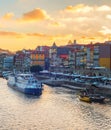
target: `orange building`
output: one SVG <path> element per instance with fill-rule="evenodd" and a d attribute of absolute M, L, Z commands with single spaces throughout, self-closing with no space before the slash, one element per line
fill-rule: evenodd
<path fill-rule="evenodd" d="M 44 67 L 45 63 L 45 55 L 43 51 L 32 51 L 30 56 L 31 60 L 31 66 L 37 65 L 41 65 L 40 66 Z"/>

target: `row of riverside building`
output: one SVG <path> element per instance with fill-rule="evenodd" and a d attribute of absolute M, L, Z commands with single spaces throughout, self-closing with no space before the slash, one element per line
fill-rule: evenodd
<path fill-rule="evenodd" d="M 89 67 L 94 67 L 92 66 L 99 67 L 104 67 L 108 69 L 109 70 L 111 70 L 111 41 L 107 41 L 103 43 L 91 43 L 86 45 L 84 44 L 78 44 L 75 39 L 74 42 L 69 42 L 71 43 L 64 46 L 57 46 L 55 42 L 54 42 L 52 46 L 38 46 L 36 49 L 32 50 L 25 50 L 17 51 L 15 54 L 9 53 L 5 51 L 0 51 L 0 70 L 11 70 L 15 69 L 20 71 L 24 70 L 28 71 L 29 70 L 31 66 L 38 65 L 40 65 L 45 70 L 60 72 L 68 73 L 69 72 L 73 73 L 76 70 L 83 69 Z"/>

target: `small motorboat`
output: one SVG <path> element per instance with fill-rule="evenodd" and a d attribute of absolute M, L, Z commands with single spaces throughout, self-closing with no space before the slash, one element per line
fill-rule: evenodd
<path fill-rule="evenodd" d="M 83 96 L 79 95 L 79 100 L 86 102 L 89 102 L 90 104 L 91 100 L 88 96 Z"/>
<path fill-rule="evenodd" d="M 86 102 L 91 102 L 91 100 L 89 96 L 88 95 L 86 90 L 81 90 L 79 94 L 79 100 Z"/>
<path fill-rule="evenodd" d="M 79 100 L 87 102 L 96 102 L 103 103 L 105 99 L 105 97 L 99 94 L 92 93 L 88 93 L 87 89 L 85 90 L 81 90 L 79 96 Z"/>

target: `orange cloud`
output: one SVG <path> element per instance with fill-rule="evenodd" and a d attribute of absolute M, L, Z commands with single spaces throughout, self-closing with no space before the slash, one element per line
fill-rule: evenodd
<path fill-rule="evenodd" d="M 12 37 L 21 38 L 23 37 L 23 34 L 14 32 L 2 31 L 0 31 L 0 36 L 8 36 Z"/>
<path fill-rule="evenodd" d="M 19 20 L 26 21 L 39 21 L 44 20 L 49 18 L 49 17 L 45 10 L 39 9 L 41 8 L 37 8 L 33 10 L 24 14 L 22 18 Z"/>
<path fill-rule="evenodd" d="M 14 14 L 12 13 L 6 13 L 3 17 L 3 19 L 9 20 L 13 18 Z"/>
<path fill-rule="evenodd" d="M 42 37 L 42 40 L 46 40 L 54 42 L 52 41 L 59 41 L 60 42 L 64 40 L 62 39 L 67 40 L 68 40 L 72 38 L 74 36 L 71 34 L 55 34 L 51 35 L 49 34 L 35 33 L 27 33 L 26 35 L 30 37 L 38 37 L 38 40 L 40 38 L 41 39 Z"/>
<path fill-rule="evenodd" d="M 40 33 L 27 33 L 26 35 L 30 37 L 36 37 L 41 38 L 43 39 L 41 40 L 46 39 L 50 40 L 54 38 L 56 36 L 46 34 Z"/>
<path fill-rule="evenodd" d="M 71 5 L 66 7 L 66 10 L 70 11 L 75 10 L 75 11 L 79 9 L 84 7 L 84 5 L 82 4 L 78 4 L 80 5 L 73 6 Z"/>
<path fill-rule="evenodd" d="M 0 36 L 7 36 L 19 38 L 21 38 L 25 37 L 23 38 L 28 37 L 33 37 L 44 38 L 51 39 L 55 37 L 59 37 L 58 36 L 45 34 L 41 33 L 22 33 L 12 32 L 4 31 L 0 31 Z"/>
<path fill-rule="evenodd" d="M 93 8 L 89 6 L 87 6 L 83 4 L 79 4 L 75 6 L 67 6 L 65 10 L 65 11 L 74 12 L 81 12 L 85 13 L 90 12 Z"/>
<path fill-rule="evenodd" d="M 25 35 L 29 36 L 42 37 L 47 37 L 47 35 L 46 34 L 38 33 L 28 33 Z"/>
<path fill-rule="evenodd" d="M 30 45 L 39 44 L 46 44 L 53 43 L 53 40 L 54 41 L 60 44 L 66 43 L 67 41 L 76 39 L 77 41 L 82 43 L 85 42 L 85 43 L 91 41 L 103 40 L 110 35 L 111 35 L 111 13 L 110 11 L 111 7 L 103 5 L 104 6 L 90 6 L 82 4 L 78 4 L 80 5 L 71 6 L 67 6 L 66 9 L 61 10 L 56 12 L 51 12 L 50 16 L 48 15 L 46 11 L 39 8 L 34 9 L 23 14 L 19 21 L 21 21 L 19 24 L 18 19 L 12 19 L 14 15 L 13 13 L 8 13 L 3 16 L 0 20 L 0 26 L 2 30 L 4 29 L 3 31 L 0 31 L 0 38 L 4 40 L 10 41 L 17 44 L 19 47 L 19 43 L 22 42 L 21 47 L 24 42 L 24 48 L 27 43 L 31 46 L 28 47 L 33 47 Z M 8 32 L 4 30 L 13 30 L 13 31 Z M 17 38 L 22 38 L 18 40 Z M 36 22 L 39 21 L 41 22 Z"/>

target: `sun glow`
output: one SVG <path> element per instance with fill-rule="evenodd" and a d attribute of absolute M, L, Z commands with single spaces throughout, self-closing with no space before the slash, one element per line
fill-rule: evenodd
<path fill-rule="evenodd" d="M 19 1 L 19 3 L 16 7 L 17 9 L 12 11 L 11 11 L 10 7 L 7 11 L 1 13 L 3 14 L 0 17 L 0 48 L 8 49 L 13 51 L 25 48 L 26 49 L 34 49 L 39 45 L 52 45 L 55 41 L 59 47 L 59 45 L 67 44 L 69 40 L 73 40 L 75 39 L 80 43 L 84 43 L 86 44 L 92 42 L 90 41 L 97 42 L 104 42 L 111 34 L 111 6 L 106 4 L 98 5 L 90 5 L 82 3 L 80 4 L 72 4 L 67 4 L 66 8 L 61 7 L 60 9 L 56 9 L 52 11 L 48 9 L 41 7 L 37 7 L 29 5 L 28 1 Z M 22 3 L 27 3 L 28 7 L 27 8 L 26 6 L 22 13 L 22 11 L 17 12 L 19 5 Z"/>

